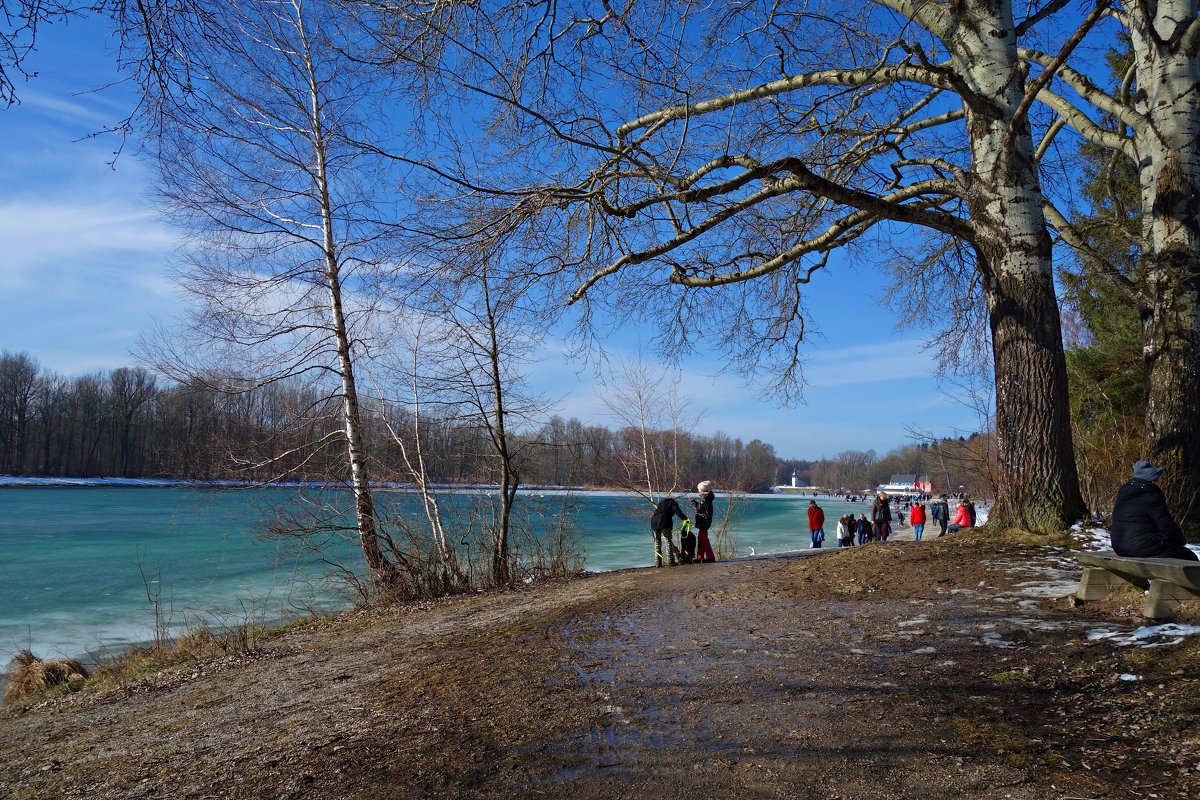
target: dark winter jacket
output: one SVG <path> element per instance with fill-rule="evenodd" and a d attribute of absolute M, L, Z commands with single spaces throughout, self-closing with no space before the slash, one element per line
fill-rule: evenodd
<path fill-rule="evenodd" d="M 872 522 L 877 525 L 881 523 L 890 523 L 892 519 L 892 515 L 890 509 L 890 504 L 886 501 L 876 499 L 872 506 L 871 515 Z"/>
<path fill-rule="evenodd" d="M 1178 552 L 1183 551 L 1187 553 L 1184 536 L 1169 512 L 1165 498 L 1160 488 L 1153 483 L 1135 477 L 1119 488 L 1114 503 L 1111 528 L 1112 549 L 1119 555 L 1134 557 L 1191 557 Z"/>
<path fill-rule="evenodd" d="M 695 501 L 695 527 L 699 530 L 708 530 L 711 526 L 714 510 L 713 510 L 715 495 L 711 490 L 701 494 L 699 499 Z"/>
<path fill-rule="evenodd" d="M 673 527 L 674 516 L 678 516 L 681 520 L 689 520 L 674 498 L 666 497 L 658 503 L 652 516 L 651 525 L 652 531 L 670 531 Z"/>

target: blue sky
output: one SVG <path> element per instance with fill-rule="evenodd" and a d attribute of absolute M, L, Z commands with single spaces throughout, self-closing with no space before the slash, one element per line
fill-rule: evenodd
<path fill-rule="evenodd" d="M 113 57 L 101 27 L 86 23 L 46 27 L 29 67 L 39 76 L 17 85 L 21 103 L 0 113 L 0 239 L 7 244 L 0 268 L 0 350 L 30 353 L 42 366 L 69 376 L 132 364 L 130 348 L 155 321 L 168 322 L 184 302 L 167 277 L 180 239 L 154 208 L 151 168 L 139 161 L 133 142 L 113 164 L 116 137 L 88 135 L 118 121 L 128 110 L 128 98 L 118 90 L 88 91 L 114 79 Z M 688 373 L 683 384 L 696 412 L 703 414 L 698 432 L 722 432 L 747 441 L 757 438 L 774 445 L 780 457 L 816 458 L 849 449 L 885 451 L 910 442 L 914 427 L 936 435 L 957 435 L 979 429 L 976 411 L 941 390 L 931 355 L 922 350 L 927 331 L 895 332 L 900 313 L 930 319 L 939 309 L 891 310 L 880 306 L 881 281 L 866 264 L 853 268 L 836 260 L 810 284 L 807 304 L 821 333 L 804 345 L 807 356 L 805 403 L 782 409 L 732 375 Z M 579 373 L 552 346 L 529 373 L 547 396 L 558 400 L 557 413 L 600 424 L 616 424 L 600 402 L 588 372 Z M 639 342 L 639 332 L 630 329 L 609 344 L 618 356 L 654 358 L 648 338 Z M 690 366 L 717 360 L 691 359 Z"/>

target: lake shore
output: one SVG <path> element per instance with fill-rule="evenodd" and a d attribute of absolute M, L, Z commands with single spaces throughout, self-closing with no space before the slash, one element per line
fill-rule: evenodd
<path fill-rule="evenodd" d="M 1076 608 L 1066 599 L 1079 575 L 1063 541 L 1040 547 L 1034 538 L 979 531 L 916 545 L 892 542 L 820 553 L 658 569 L 623 570 L 510 591 L 353 612 L 267 640 L 254 652 L 144 677 L 110 692 L 81 692 L 0 712 L 0 795 L 16 798 L 158 798 L 628 797 L 977 798 L 984 800 L 1135 796 L 1188 799 L 1200 776 L 1197 638 L 1158 648 L 1118 647 L 1092 631 L 1138 627 L 1136 596 Z"/>

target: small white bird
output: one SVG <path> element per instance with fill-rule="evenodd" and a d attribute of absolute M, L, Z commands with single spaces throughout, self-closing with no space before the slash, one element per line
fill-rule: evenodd
<path fill-rule="evenodd" d="M 755 555 L 755 551 L 753 547 L 749 547 L 749 553 L 750 557 Z"/>

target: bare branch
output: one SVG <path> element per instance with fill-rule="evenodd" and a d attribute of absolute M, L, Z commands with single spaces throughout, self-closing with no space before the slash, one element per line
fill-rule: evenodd
<path fill-rule="evenodd" d="M 690 104 L 679 105 L 655 111 L 624 124 L 617 129 L 618 138 L 623 139 L 636 130 L 664 123 L 707 114 L 770 97 L 790 93 L 800 89 L 821 86 L 861 87 L 876 84 L 911 82 L 941 89 L 954 89 L 951 79 L 941 71 L 908 64 L 897 64 L 884 66 L 846 70 L 829 70 L 793 76 L 735 92 L 717 98 Z"/>

